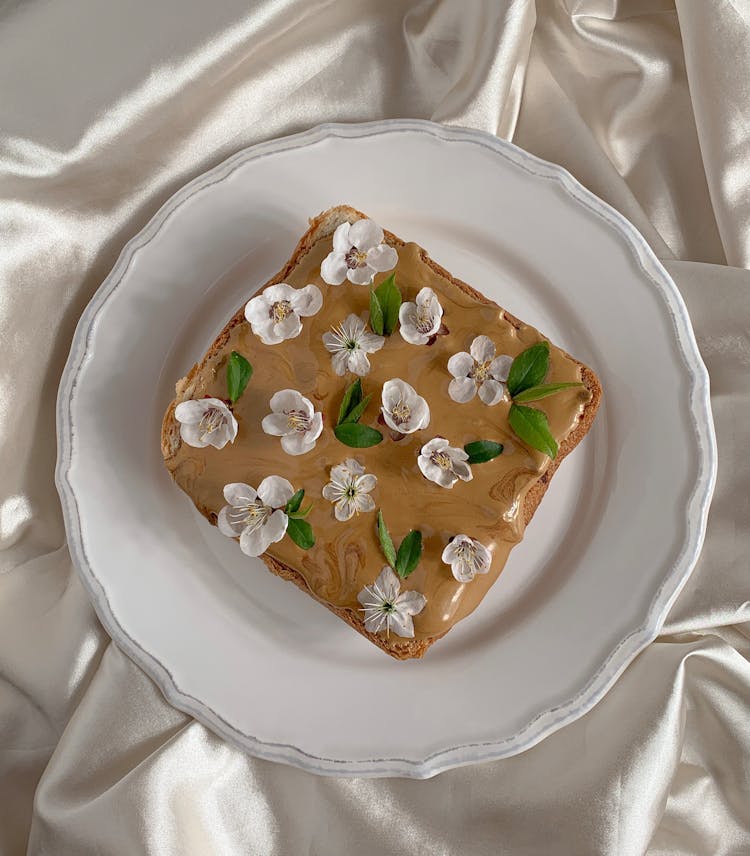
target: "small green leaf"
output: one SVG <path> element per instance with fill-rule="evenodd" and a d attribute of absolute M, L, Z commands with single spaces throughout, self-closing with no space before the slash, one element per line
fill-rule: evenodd
<path fill-rule="evenodd" d="M 360 419 L 367 407 L 372 397 L 372 394 L 368 394 L 354 407 L 349 412 L 341 424 L 352 423 L 357 423 Z"/>
<path fill-rule="evenodd" d="M 503 445 L 493 441 L 479 440 L 465 445 L 464 450 L 469 456 L 467 463 L 472 464 L 476 464 L 490 461 L 502 453 L 503 449 Z"/>
<path fill-rule="evenodd" d="M 382 551 L 389 565 L 394 569 L 396 562 L 396 550 L 389 532 L 386 526 L 381 510 L 379 509 L 377 521 L 377 531 Z"/>
<path fill-rule="evenodd" d="M 253 373 L 253 369 L 248 360 L 236 351 L 232 351 L 227 364 L 227 379 L 228 397 L 233 404 L 241 397 Z"/>
<path fill-rule="evenodd" d="M 315 543 L 315 539 L 312 528 L 305 520 L 298 519 L 292 517 L 288 518 L 287 533 L 297 546 L 305 550 L 311 548 Z"/>
<path fill-rule="evenodd" d="M 402 301 L 401 293 L 395 284 L 395 273 L 393 273 L 378 286 L 373 292 L 376 296 L 382 311 L 383 321 L 382 331 L 378 334 L 389 336 L 395 331 L 399 316 L 399 311 Z"/>
<path fill-rule="evenodd" d="M 348 414 L 355 406 L 359 404 L 362 398 L 362 391 L 361 382 L 358 377 L 345 391 L 339 410 L 337 425 L 345 421 Z"/>
<path fill-rule="evenodd" d="M 512 404 L 509 413 L 509 422 L 511 427 L 516 434 L 524 443 L 554 459 L 558 450 L 557 444 L 550 431 L 546 414 L 537 409 Z"/>
<path fill-rule="evenodd" d="M 291 512 L 287 512 L 289 517 L 295 519 L 305 519 L 310 513 L 313 507 L 312 502 L 307 508 Z"/>
<path fill-rule="evenodd" d="M 508 391 L 512 397 L 532 387 L 542 383 L 548 371 L 549 365 L 549 346 L 547 342 L 543 341 L 526 349 L 514 359 L 510 369 L 507 381 Z"/>
<path fill-rule="evenodd" d="M 542 399 L 565 389 L 579 387 L 583 387 L 583 384 L 578 382 L 566 382 L 564 383 L 558 383 L 542 384 L 531 387 L 518 394 L 514 397 L 514 401 L 519 402 L 529 402 Z"/>
<path fill-rule="evenodd" d="M 370 289 L 370 325 L 374 333 L 378 335 L 383 335 L 384 325 L 384 312 L 376 292 Z"/>
<path fill-rule="evenodd" d="M 285 513 L 290 514 L 298 511 L 301 505 L 302 500 L 305 494 L 305 489 L 300 489 L 293 494 L 293 495 L 287 503 L 284 509 Z"/>
<path fill-rule="evenodd" d="M 404 579 L 410 575 L 418 565 L 422 554 L 422 536 L 420 530 L 411 530 L 402 541 L 399 547 L 396 557 L 395 569 L 399 576 Z"/>
<path fill-rule="evenodd" d="M 379 444 L 383 438 L 382 434 L 378 431 L 370 427 L 356 423 L 351 423 L 347 422 L 337 426 L 334 429 L 334 434 L 338 440 L 348 446 L 355 448 L 365 448 Z"/>

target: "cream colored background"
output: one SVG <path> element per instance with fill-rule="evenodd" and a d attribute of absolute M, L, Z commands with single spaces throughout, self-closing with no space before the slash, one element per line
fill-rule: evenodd
<path fill-rule="evenodd" d="M 190 3 L 136 0 L 0 1 L 0 851 L 4 854 L 279 854 L 572 854 L 716 854 L 750 854 L 750 454 L 750 3 L 741 0 L 567 0 L 425 0 L 413 3 L 378 0 Z M 75 322 L 125 244 L 177 187 L 241 147 L 327 121 L 353 121 L 400 116 L 422 117 L 489 130 L 563 166 L 635 222 L 672 273 L 688 304 L 711 379 L 720 458 L 718 483 L 702 558 L 657 641 L 638 658 L 594 712 L 520 756 L 419 781 L 326 779 L 244 756 L 165 703 L 155 686 L 110 643 L 95 617 L 70 564 L 53 477 L 55 457 L 54 397 Z"/>

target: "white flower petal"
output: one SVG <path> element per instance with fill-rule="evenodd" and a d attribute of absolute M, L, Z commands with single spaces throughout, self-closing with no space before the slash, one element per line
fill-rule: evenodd
<path fill-rule="evenodd" d="M 239 537 L 245 526 L 244 522 L 235 523 L 231 522 L 228 515 L 231 510 L 231 506 L 224 506 L 219 512 L 217 520 L 217 527 L 222 534 L 228 537 Z"/>
<path fill-rule="evenodd" d="M 224 500 L 230 505 L 235 507 L 248 505 L 256 499 L 257 493 L 254 488 L 244 483 L 229 483 L 223 489 Z"/>
<path fill-rule="evenodd" d="M 474 578 L 474 573 L 469 564 L 464 561 L 458 560 L 451 564 L 452 573 L 455 579 L 460 582 L 465 583 L 471 582 Z"/>
<path fill-rule="evenodd" d="M 374 584 L 384 595 L 387 601 L 395 601 L 400 591 L 400 580 L 390 566 L 385 565 Z"/>
<path fill-rule="evenodd" d="M 345 254 L 351 248 L 352 244 L 349 238 L 349 234 L 351 226 L 347 221 L 339 225 L 334 232 L 333 237 L 333 249 L 335 252 Z"/>
<path fill-rule="evenodd" d="M 274 436 L 284 436 L 292 431 L 288 423 L 288 417 L 282 413 L 272 413 L 263 418 L 261 425 L 263 431 L 267 434 Z"/>
<path fill-rule="evenodd" d="M 288 527 L 288 516 L 283 510 L 279 509 L 272 513 L 266 522 L 261 527 L 264 533 L 264 537 L 267 541 L 268 545 L 280 541 L 284 536 Z"/>
<path fill-rule="evenodd" d="M 316 441 L 322 432 L 323 426 L 323 417 L 321 412 L 315 412 L 310 422 L 310 426 L 305 434 L 310 442 Z"/>
<path fill-rule="evenodd" d="M 348 465 L 348 461 L 343 464 L 336 465 L 331 468 L 330 478 L 333 483 L 340 485 L 348 484 L 348 482 L 351 476 L 351 472 L 347 465 Z"/>
<path fill-rule="evenodd" d="M 324 486 L 321 493 L 324 499 L 334 502 L 338 501 L 341 497 L 342 493 L 342 489 L 332 482 Z"/>
<path fill-rule="evenodd" d="M 397 404 L 401 400 L 407 400 L 410 394 L 410 392 L 416 394 L 412 387 L 401 379 L 396 378 L 386 381 L 383 386 L 381 396 L 381 400 L 383 405 L 387 411 L 391 411 Z"/>
<path fill-rule="evenodd" d="M 513 362 L 513 358 L 507 355 L 501 355 L 492 360 L 490 367 L 490 375 L 496 380 L 504 382 L 507 380 L 510 369 Z"/>
<path fill-rule="evenodd" d="M 411 411 L 409 422 L 401 425 L 399 430 L 403 433 L 411 433 L 425 428 L 429 425 L 430 419 L 430 411 L 426 401 L 422 397 L 418 396 L 410 405 Z"/>
<path fill-rule="evenodd" d="M 477 389 L 476 384 L 473 379 L 465 377 L 463 378 L 455 378 L 450 382 L 448 390 L 451 399 L 458 403 L 465 403 L 469 401 L 475 396 Z"/>
<path fill-rule="evenodd" d="M 184 401 L 177 405 L 174 412 L 175 417 L 180 423 L 187 424 L 197 424 L 202 419 L 204 414 L 212 405 L 219 405 L 224 408 L 224 404 L 217 399 L 209 398 L 211 399 L 190 400 Z"/>
<path fill-rule="evenodd" d="M 402 593 L 398 596 L 395 602 L 395 606 L 399 612 L 409 615 L 415 615 L 421 612 L 426 604 L 426 597 L 422 594 L 414 590 L 410 590 Z"/>
<path fill-rule="evenodd" d="M 377 477 L 373 474 L 363 474 L 365 475 L 356 476 L 356 480 L 355 485 L 358 492 L 368 493 L 374 489 L 377 483 Z"/>
<path fill-rule="evenodd" d="M 335 504 L 334 513 L 336 519 L 342 522 L 349 520 L 354 516 L 356 509 L 355 503 L 348 497 L 344 496 Z"/>
<path fill-rule="evenodd" d="M 197 448 L 205 448 L 211 444 L 205 435 L 203 429 L 196 424 L 183 424 L 180 425 L 180 435 L 183 442 L 192 447 Z"/>
<path fill-rule="evenodd" d="M 267 534 L 265 524 L 255 528 L 247 527 L 243 530 L 240 536 L 240 548 L 243 553 L 251 557 L 255 557 L 259 556 L 266 551 L 271 542 Z"/>
<path fill-rule="evenodd" d="M 418 466 L 423 475 L 429 480 L 442 485 L 443 476 L 447 471 L 440 467 L 431 460 L 429 456 L 423 455 L 418 456 Z"/>
<path fill-rule="evenodd" d="M 468 352 L 459 352 L 450 358 L 447 365 L 448 371 L 456 378 L 463 378 L 467 377 L 474 367 L 474 359 Z"/>
<path fill-rule="evenodd" d="M 297 410 L 304 412 L 308 415 L 312 415 L 313 409 L 311 403 L 296 390 L 292 389 L 283 389 L 275 393 L 270 400 L 270 408 L 275 413 L 281 413 L 286 411 Z"/>
<path fill-rule="evenodd" d="M 395 610 L 390 615 L 390 628 L 397 636 L 405 638 L 413 638 L 414 634 L 413 621 L 412 617 L 408 614 Z"/>
<path fill-rule="evenodd" d="M 269 307 L 278 302 L 287 301 L 291 302 L 296 290 L 287 283 L 279 283 L 267 286 L 261 294 L 267 302 Z"/>
<path fill-rule="evenodd" d="M 493 406 L 502 400 L 504 392 L 504 387 L 502 383 L 494 380 L 488 379 L 481 384 L 478 390 L 478 394 L 480 398 L 486 405 Z"/>
<path fill-rule="evenodd" d="M 307 432 L 295 432 L 281 438 L 281 444 L 283 451 L 290 455 L 295 456 L 305 454 L 314 448 L 316 440 L 310 440 Z"/>
<path fill-rule="evenodd" d="M 373 633 L 379 632 L 386 624 L 386 615 L 380 612 L 365 616 L 364 622 L 366 630 Z"/>
<path fill-rule="evenodd" d="M 246 320 L 252 325 L 259 324 L 270 320 L 270 303 L 266 297 L 264 292 L 248 300 L 244 312 Z"/>
<path fill-rule="evenodd" d="M 298 315 L 292 313 L 281 321 L 273 324 L 272 329 L 273 337 L 282 341 L 293 338 L 299 335 L 302 329 L 302 321 Z"/>
<path fill-rule="evenodd" d="M 399 326 L 399 332 L 404 340 L 411 344 L 418 345 L 425 345 L 428 343 L 430 336 L 419 332 L 414 325 L 405 324 L 402 322 Z"/>
<path fill-rule="evenodd" d="M 441 558 L 443 563 L 450 565 L 456 560 L 458 549 L 462 541 L 467 536 L 457 535 L 447 544 L 442 553 Z"/>
<path fill-rule="evenodd" d="M 496 349 L 494 344 L 490 338 L 484 335 L 480 335 L 474 339 L 470 347 L 471 356 L 479 363 L 490 361 L 494 359 L 496 353 Z"/>
<path fill-rule="evenodd" d="M 360 513 L 366 513 L 375 509 L 375 501 L 366 493 L 356 496 L 355 503 Z"/>
<path fill-rule="evenodd" d="M 473 474 L 470 465 L 466 461 L 454 460 L 453 465 L 453 470 L 456 476 L 463 481 L 471 481 L 473 478 Z"/>
<path fill-rule="evenodd" d="M 343 376 L 348 371 L 349 358 L 350 352 L 345 350 L 338 350 L 332 357 L 332 367 L 336 375 Z"/>
<path fill-rule="evenodd" d="M 322 294 L 319 288 L 313 284 L 309 284 L 302 288 L 295 289 L 293 294 L 290 298 L 290 302 L 294 312 L 303 317 L 309 317 L 314 315 L 321 309 L 323 302 Z"/>
<path fill-rule="evenodd" d="M 421 454 L 429 457 L 433 452 L 450 448 L 448 439 L 440 437 L 435 437 L 422 446 L 420 453 Z"/>
<path fill-rule="evenodd" d="M 479 565 L 476 572 L 480 574 L 488 573 L 491 565 L 492 555 L 488 549 L 478 541 L 474 539 L 473 543 L 477 551 L 477 557 L 479 561 Z"/>
<path fill-rule="evenodd" d="M 357 460 L 352 458 L 347 458 L 343 465 L 344 468 L 354 475 L 361 475 L 365 473 L 365 469 Z"/>
<path fill-rule="evenodd" d="M 385 338 L 381 336 L 372 333 L 364 332 L 358 338 L 360 348 L 366 353 L 373 353 L 381 349 L 385 342 Z"/>
<path fill-rule="evenodd" d="M 284 336 L 277 330 L 277 326 L 274 322 L 272 318 L 268 317 L 260 322 L 253 322 L 251 326 L 253 333 L 259 337 L 263 344 L 270 345 L 278 344 L 284 340 Z"/>
<path fill-rule="evenodd" d="M 323 261 L 321 265 L 320 272 L 321 278 L 327 283 L 331 285 L 340 285 L 345 279 L 349 269 L 344 254 L 337 252 L 331 252 Z"/>
<path fill-rule="evenodd" d="M 368 374 L 370 370 L 370 364 L 366 353 L 360 349 L 356 349 L 348 353 L 348 360 L 347 364 L 348 370 L 359 376 L 364 376 Z"/>
<path fill-rule="evenodd" d="M 398 255 L 395 249 L 386 244 L 381 244 L 367 251 L 367 265 L 378 272 L 383 272 L 388 271 L 394 268 L 398 261 Z"/>
<path fill-rule="evenodd" d="M 350 225 L 348 232 L 348 240 L 351 246 L 355 246 L 360 252 L 365 252 L 382 243 L 384 236 L 383 229 L 370 219 L 361 219 Z"/>
<path fill-rule="evenodd" d="M 362 266 L 347 270 L 346 276 L 350 282 L 360 285 L 368 285 L 372 283 L 376 271 L 368 265 Z"/>
<path fill-rule="evenodd" d="M 265 478 L 260 484 L 258 488 L 258 498 L 266 505 L 272 508 L 279 508 L 285 506 L 294 494 L 294 488 L 288 480 L 276 475 L 272 475 Z"/>

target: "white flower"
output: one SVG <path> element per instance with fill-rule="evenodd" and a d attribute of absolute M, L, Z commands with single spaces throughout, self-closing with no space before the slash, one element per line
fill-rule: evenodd
<path fill-rule="evenodd" d="M 321 264 L 321 277 L 327 284 L 340 285 L 346 277 L 352 283 L 366 285 L 372 283 L 375 273 L 387 271 L 395 267 L 398 257 L 396 250 L 383 243 L 384 235 L 383 231 L 373 220 L 361 219 L 352 224 L 345 222 L 337 227 L 333 236 L 333 250 Z"/>
<path fill-rule="evenodd" d="M 183 441 L 192 447 L 203 448 L 210 445 L 220 450 L 229 442 L 234 442 L 238 429 L 237 420 L 226 404 L 217 397 L 183 401 L 175 407 L 174 415 L 180 424 L 180 434 Z"/>
<path fill-rule="evenodd" d="M 464 534 L 460 534 L 455 536 L 445 548 L 442 554 L 442 561 L 451 567 L 453 576 L 460 582 L 471 582 L 476 574 L 484 574 L 488 573 L 492 559 L 490 551 L 478 541 Z"/>
<path fill-rule="evenodd" d="M 402 434 L 408 434 L 427 427 L 430 421 L 430 412 L 429 407 L 425 399 L 418 395 L 412 386 L 400 379 L 393 379 L 384 383 L 382 391 L 382 413 L 386 424 L 393 430 Z"/>
<path fill-rule="evenodd" d="M 285 479 L 274 475 L 266 478 L 261 482 L 257 490 L 243 483 L 232 483 L 225 486 L 223 492 L 228 505 L 224 506 L 219 513 L 217 524 L 220 531 L 228 537 L 239 538 L 240 548 L 246 555 L 256 557 L 264 553 L 271 544 L 280 541 L 286 532 L 288 524 L 288 517 L 282 509 L 294 494 L 293 486 Z"/>
<path fill-rule="evenodd" d="M 442 323 L 443 310 L 433 290 L 428 287 L 423 287 L 416 296 L 416 302 L 403 302 L 399 311 L 400 332 L 402 337 L 411 344 L 424 345 L 428 343 L 431 337 L 437 335 Z"/>
<path fill-rule="evenodd" d="M 367 354 L 375 352 L 382 348 L 385 341 L 384 337 L 366 331 L 366 323 L 354 314 L 350 314 L 343 322 L 322 336 L 326 349 L 333 354 L 332 359 L 332 365 L 335 372 L 339 376 L 343 375 L 348 371 L 361 376 L 368 374 L 370 369 L 370 365 Z"/>
<path fill-rule="evenodd" d="M 332 467 L 331 472 L 331 481 L 323 487 L 322 496 L 335 504 L 334 514 L 337 520 L 346 521 L 356 514 L 371 511 L 375 508 L 375 504 L 370 494 L 377 482 L 377 477 L 371 474 L 366 474 L 363 466 L 353 459 L 348 459 L 342 464 Z"/>
<path fill-rule="evenodd" d="M 456 447 L 451 447 L 446 439 L 438 437 L 430 441 L 421 448 L 418 458 L 418 465 L 421 471 L 426 478 L 445 488 L 452 488 L 456 480 L 470 481 L 474 477 L 467 461 L 469 456 L 463 449 Z"/>
<path fill-rule="evenodd" d="M 414 591 L 400 592 L 400 581 L 390 566 L 384 566 L 376 581 L 370 586 L 366 586 L 357 597 L 363 607 L 365 627 L 370 632 L 377 633 L 384 629 L 388 635 L 391 629 L 401 637 L 412 638 L 414 634 L 412 616 L 421 612 L 426 604 L 426 598 L 421 593 Z"/>
<path fill-rule="evenodd" d="M 322 306 L 323 300 L 320 290 L 313 284 L 309 284 L 302 288 L 295 288 L 285 283 L 268 286 L 263 292 L 248 301 L 245 308 L 245 317 L 251 325 L 253 333 L 261 338 L 264 344 L 273 345 L 298 336 L 302 329 L 301 317 L 308 317 L 316 314 Z"/>
<path fill-rule="evenodd" d="M 263 431 L 268 434 L 281 437 L 281 444 L 284 451 L 291 455 L 301 455 L 311 450 L 322 431 L 322 413 L 314 411 L 313 404 L 296 390 L 284 389 L 274 394 L 270 401 L 272 413 L 263 418 L 262 423 Z"/>
<path fill-rule="evenodd" d="M 486 336 L 482 335 L 475 338 L 470 347 L 470 353 L 462 352 L 453 355 L 448 362 L 448 370 L 454 377 L 449 386 L 449 395 L 455 402 L 462 403 L 470 401 L 478 391 L 480 399 L 487 405 L 495 405 L 504 397 L 506 380 L 513 360 L 508 355 L 495 356 L 496 351 L 494 343 Z"/>

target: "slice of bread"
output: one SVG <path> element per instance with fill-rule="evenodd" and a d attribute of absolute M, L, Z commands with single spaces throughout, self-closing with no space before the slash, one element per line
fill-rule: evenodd
<path fill-rule="evenodd" d="M 324 457 L 326 466 L 315 485 L 295 483 L 293 468 L 303 456 L 293 458 L 278 450 L 257 461 L 252 451 L 268 440 L 260 431 L 258 417 L 269 412 L 268 397 L 277 387 L 262 388 L 262 378 L 256 394 L 254 386 L 263 366 L 272 363 L 283 347 L 261 345 L 245 319 L 243 305 L 228 322 L 201 361 L 176 383 L 176 397 L 169 405 L 163 420 L 161 444 L 164 461 L 173 477 L 210 523 L 216 524 L 218 511 L 224 503 L 220 484 L 212 470 L 221 455 L 237 455 L 238 473 L 230 481 L 244 481 L 256 487 L 263 476 L 277 473 L 290 479 L 295 488 L 306 487 L 308 498 L 314 498 L 317 544 L 309 556 L 294 546 L 282 548 L 275 543 L 262 558 L 272 572 L 291 581 L 331 610 L 374 644 L 396 659 L 418 658 L 453 626 L 454 620 L 446 621 L 444 626 L 416 634 L 415 638 L 403 638 L 394 634 L 373 633 L 367 630 L 353 589 L 346 587 L 350 565 L 355 565 L 359 575 L 366 566 L 373 582 L 378 568 L 385 563 L 375 533 L 375 514 L 370 514 L 368 524 L 357 519 L 356 525 L 365 527 L 334 557 L 324 552 L 326 533 L 347 525 L 333 520 L 331 504 L 320 497 L 321 486 L 328 481 L 328 467 L 364 451 L 377 463 L 371 450 L 350 449 L 331 439 Z M 510 541 L 518 541 L 544 495 L 552 477 L 564 459 L 581 441 L 591 426 L 601 398 L 601 387 L 593 371 L 563 351 L 551 345 L 553 352 L 569 374 L 549 380 L 580 379 L 584 390 L 569 392 L 564 416 L 568 419 L 565 429 L 558 431 L 559 451 L 553 461 L 523 445 L 512 433 L 507 425 L 502 426 L 502 436 L 522 465 L 513 470 L 512 489 L 493 487 L 489 492 L 490 499 L 499 503 L 497 513 L 510 511 L 502 503 L 516 502 L 513 526 L 503 537 Z M 221 397 L 217 392 L 229 352 L 239 345 L 257 371 L 242 398 L 249 397 L 247 406 L 254 409 L 243 416 L 239 414 L 240 431 L 234 445 L 221 450 L 192 450 L 181 441 L 180 426 L 175 417 L 175 407 L 181 402 L 210 395 Z M 452 580 L 449 569 L 435 558 L 448 537 L 445 522 L 439 531 L 430 532 L 431 504 L 440 501 L 445 506 L 441 520 L 452 513 L 444 497 L 450 497 L 458 515 L 471 490 L 480 491 L 478 480 L 465 484 L 448 491 L 425 481 L 428 488 L 414 487 L 422 500 L 414 500 L 413 520 L 390 519 L 388 499 L 396 494 L 385 490 L 387 478 L 394 478 L 386 487 L 401 490 L 395 474 L 378 478 L 384 485 L 378 501 L 386 520 L 402 536 L 411 528 L 423 528 L 428 535 L 426 543 L 435 545 L 425 553 L 431 555 L 431 564 L 423 574 L 442 574 L 441 587 L 452 585 L 451 593 L 476 588 L 475 601 L 464 612 L 469 613 L 482 598 L 501 568 L 494 573 L 491 581 L 477 579 L 463 586 Z M 438 297 L 443 301 L 454 300 L 467 307 L 479 306 L 488 320 L 486 328 L 474 331 L 491 337 L 502 327 L 511 338 L 516 337 L 527 342 L 541 341 L 542 336 L 465 283 L 457 279 L 430 258 L 423 248 L 408 245 L 416 263 L 425 267 L 413 270 L 439 284 Z M 319 283 L 322 290 L 330 291 L 319 277 L 319 262 L 312 264 L 309 258 L 315 250 L 319 255 L 330 250 L 331 236 L 340 224 L 366 218 L 364 214 L 348 206 L 336 206 L 311 220 L 309 228 L 284 266 L 263 288 L 296 277 Z M 336 378 L 325 366 L 326 353 L 323 349 L 318 371 L 296 378 L 303 394 L 311 396 L 324 414 L 324 436 L 331 435 L 343 389 L 355 378 Z M 342 303 L 341 313 L 347 314 L 350 307 L 343 308 L 350 293 L 358 308 L 369 302 L 369 288 L 345 283 L 323 306 Z M 413 350 L 404 349 L 403 378 L 413 378 L 419 346 L 410 346 Z M 421 432 L 422 438 L 411 447 L 416 481 L 421 478 L 416 466 L 416 455 L 420 444 L 440 433 L 440 424 Z M 402 239 L 386 231 L 384 241 L 405 256 L 408 248 Z M 412 300 L 419 284 L 402 283 L 396 266 L 396 282 L 405 293 L 404 300 Z M 452 430 L 467 437 L 476 418 L 467 411 L 467 417 Z M 385 442 L 375 448 L 383 458 L 382 467 L 388 468 L 387 456 L 395 456 L 397 446 L 387 447 Z M 373 413 L 379 401 L 379 389 L 365 377 L 361 379 L 367 391 L 374 393 L 371 408 Z M 450 376 L 436 357 L 428 371 L 443 371 L 446 389 Z M 497 412 L 496 422 L 501 423 L 498 407 L 472 411 L 484 419 L 486 414 Z M 451 343 L 452 352 L 468 349 L 466 338 Z M 458 308 L 453 315 L 446 313 L 447 326 L 453 329 Z M 316 340 L 310 339 L 310 347 L 319 348 L 320 333 L 316 331 Z M 481 531 L 492 531 L 492 527 L 482 521 Z M 412 588 L 412 578 L 405 580 L 403 588 Z M 374 367 L 379 356 L 376 352 L 370 356 Z M 391 340 L 403 345 L 396 331 Z M 418 631 L 420 618 L 418 614 L 413 620 Z M 387 274 L 377 275 L 375 284 L 385 278 Z M 385 349 L 397 346 L 387 339 Z M 200 460 L 189 456 L 201 452 Z M 454 405 L 457 410 L 470 405 Z M 489 469 L 491 463 L 477 465 Z M 433 493 L 418 493 L 431 488 Z M 456 621 L 465 616 L 458 613 Z"/>

